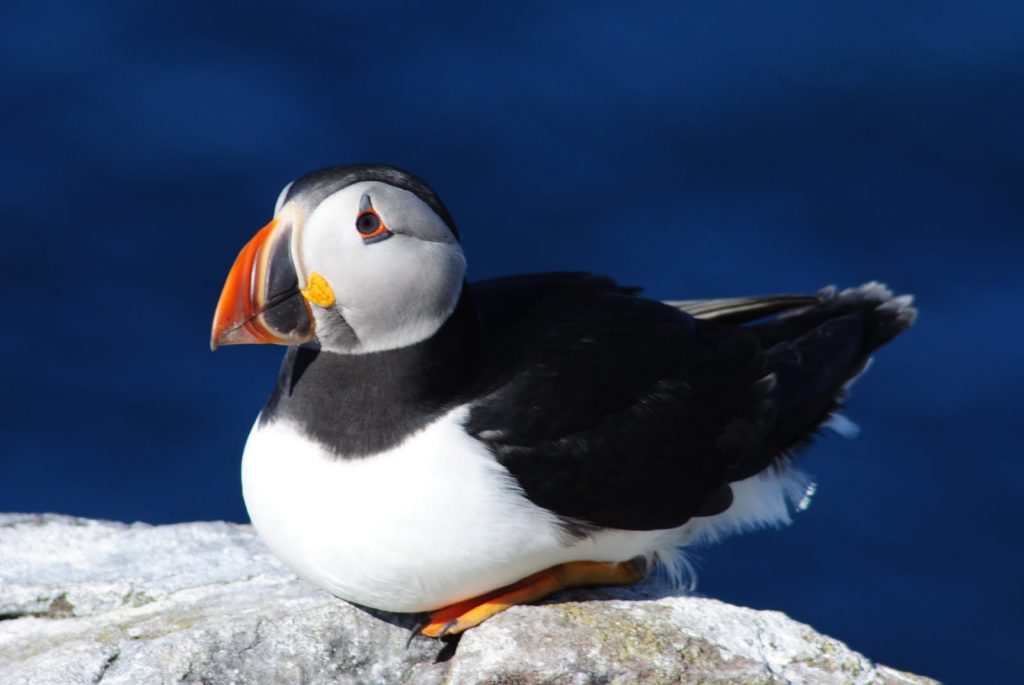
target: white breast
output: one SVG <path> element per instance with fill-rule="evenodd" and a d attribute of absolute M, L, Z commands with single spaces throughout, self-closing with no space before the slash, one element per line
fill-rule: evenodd
<path fill-rule="evenodd" d="M 361 458 L 338 459 L 284 421 L 254 426 L 246 446 L 242 468 L 243 494 L 252 522 L 270 548 L 304 578 L 347 600 L 385 610 L 409 612 L 431 610 L 506 585 L 537 571 L 571 560 L 622 561 L 636 556 L 660 553 L 669 562 L 675 547 L 709 533 L 719 533 L 757 523 L 775 523 L 789 519 L 783 496 L 787 484 L 777 476 L 763 484 L 774 493 L 771 516 L 759 506 L 741 517 L 737 504 L 722 516 L 694 520 L 678 529 L 663 531 L 603 531 L 581 539 L 565 534 L 554 515 L 529 501 L 503 466 L 497 463 L 485 447 L 462 430 L 466 407 L 454 410 L 388 452 Z M 758 476 L 733 487 L 754 484 Z"/>

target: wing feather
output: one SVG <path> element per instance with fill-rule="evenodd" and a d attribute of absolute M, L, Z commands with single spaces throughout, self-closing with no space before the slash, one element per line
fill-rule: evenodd
<path fill-rule="evenodd" d="M 781 313 L 804 308 L 820 303 L 823 299 L 817 295 L 813 296 L 789 294 L 710 299 L 666 301 L 665 303 L 698 318 L 736 324 L 749 322 Z"/>

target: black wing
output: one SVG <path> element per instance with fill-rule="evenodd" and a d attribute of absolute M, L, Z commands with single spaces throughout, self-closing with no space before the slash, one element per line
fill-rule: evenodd
<path fill-rule="evenodd" d="M 692 517 L 722 512 L 732 501 L 728 484 L 762 470 L 812 433 L 834 407 L 843 383 L 864 365 L 867 317 L 857 312 L 878 307 L 882 300 L 837 309 L 832 293 L 822 293 L 820 303 L 806 308 L 807 298 L 792 301 L 806 309 L 774 321 L 747 326 L 696 319 L 675 307 L 637 297 L 635 289 L 621 288 L 609 279 L 583 274 L 548 274 L 474 283 L 471 292 L 486 336 L 484 367 L 489 387 L 472 405 L 466 429 L 486 443 L 534 502 L 571 521 L 624 529 L 674 528 Z"/>

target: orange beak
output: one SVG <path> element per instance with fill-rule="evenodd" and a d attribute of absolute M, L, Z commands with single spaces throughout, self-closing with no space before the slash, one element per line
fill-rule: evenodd
<path fill-rule="evenodd" d="M 221 345 L 249 343 L 295 345 L 314 339 L 314 325 L 309 306 L 300 293 L 297 274 L 293 263 L 290 243 L 293 229 L 292 220 L 295 212 L 283 212 L 256 234 L 240 252 L 229 273 L 215 310 L 211 338 L 211 350 Z"/>

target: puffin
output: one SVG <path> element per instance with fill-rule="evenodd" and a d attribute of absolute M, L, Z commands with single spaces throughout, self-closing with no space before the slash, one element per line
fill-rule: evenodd
<path fill-rule="evenodd" d="M 389 165 L 361 164 L 314 170 L 284 187 L 271 220 L 244 246 L 230 270 L 214 313 L 211 345 L 276 344 L 288 347 L 274 387 L 248 436 L 242 459 L 243 497 L 253 525 L 270 549 L 300 576 L 346 601 L 388 612 L 427 612 L 417 631 L 432 638 L 459 634 L 512 605 L 536 602 L 563 588 L 637 583 L 657 568 L 680 583 L 687 577 L 686 548 L 744 530 L 790 523 L 791 513 L 807 505 L 814 486 L 793 459 L 824 426 L 850 426 L 838 412 L 853 380 L 865 371 L 875 351 L 907 329 L 917 316 L 912 300 L 875 281 L 841 291 L 831 286 L 814 293 L 660 302 L 607 277 L 583 272 L 540 273 L 469 282 L 457 225 L 437 194 L 415 175 Z"/>

